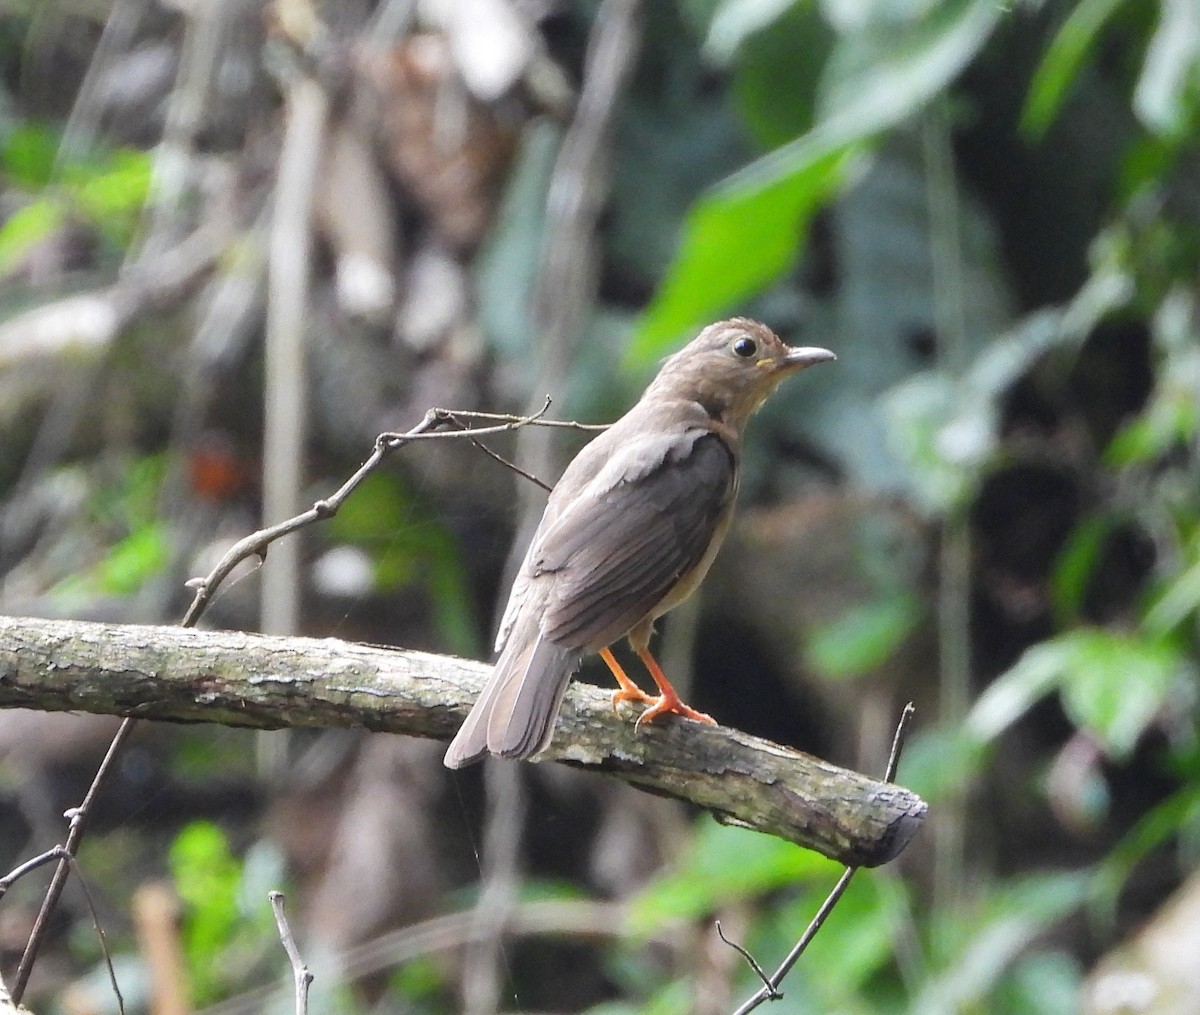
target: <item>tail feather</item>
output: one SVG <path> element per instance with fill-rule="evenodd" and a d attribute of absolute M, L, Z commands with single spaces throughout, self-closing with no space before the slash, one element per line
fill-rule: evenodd
<path fill-rule="evenodd" d="M 551 642 L 536 628 L 532 631 L 515 630 L 511 635 L 480 696 L 447 750 L 443 763 L 450 768 L 466 767 L 488 755 L 517 759 L 527 758 L 543 750 L 551 740 L 556 717 L 571 677 L 580 665 L 581 652 Z"/>

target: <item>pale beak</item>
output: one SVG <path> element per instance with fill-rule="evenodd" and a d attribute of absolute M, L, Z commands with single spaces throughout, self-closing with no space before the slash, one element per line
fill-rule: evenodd
<path fill-rule="evenodd" d="M 833 361 L 837 359 L 834 353 L 826 349 L 818 347 L 791 347 L 788 351 L 784 359 L 780 365 L 782 369 L 788 371 L 802 369 L 826 361 Z"/>

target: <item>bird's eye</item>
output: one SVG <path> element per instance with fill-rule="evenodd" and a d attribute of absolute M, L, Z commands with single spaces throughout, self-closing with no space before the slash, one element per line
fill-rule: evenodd
<path fill-rule="evenodd" d="M 743 358 L 749 358 L 753 356 L 757 353 L 757 345 L 753 339 L 746 337 L 741 337 L 733 343 L 732 348 L 735 354 Z"/>

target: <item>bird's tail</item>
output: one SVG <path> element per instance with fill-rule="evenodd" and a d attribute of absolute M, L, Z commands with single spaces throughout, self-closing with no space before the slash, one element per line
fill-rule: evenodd
<path fill-rule="evenodd" d="M 581 660 L 580 650 L 562 647 L 545 637 L 534 620 L 527 628 L 519 623 L 512 632 L 479 698 L 448 748 L 444 760 L 445 766 L 455 769 L 474 763 L 489 754 L 503 758 L 523 759 L 538 753 L 548 745 L 564 693 Z"/>

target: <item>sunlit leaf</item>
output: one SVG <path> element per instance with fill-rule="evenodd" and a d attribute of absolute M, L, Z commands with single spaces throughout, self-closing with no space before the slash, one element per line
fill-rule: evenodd
<path fill-rule="evenodd" d="M 678 258 L 639 324 L 627 356 L 636 365 L 655 361 L 682 335 L 770 283 L 797 260 L 810 217 L 841 185 L 859 153 L 854 146 L 811 135 L 807 144 L 780 150 L 752 165 L 710 192 L 688 213 Z"/>
<path fill-rule="evenodd" d="M 220 954 L 231 938 L 241 918 L 237 905 L 237 895 L 241 877 L 240 865 L 230 850 L 226 836 L 217 825 L 209 821 L 193 821 L 179 833 L 169 851 L 169 862 L 175 888 L 185 906 L 182 935 L 192 986 L 193 999 L 201 1002 L 214 1000 L 222 980 Z"/>
<path fill-rule="evenodd" d="M 1104 630 L 1074 632 L 1071 641 L 1075 654 L 1068 662 L 1063 689 L 1063 703 L 1068 714 L 1076 724 L 1093 732 L 1114 759 L 1123 760 L 1129 756 L 1147 727 L 1161 709 L 1172 688 L 1185 674 L 1184 663 L 1176 650 L 1166 642 Z"/>
<path fill-rule="evenodd" d="M 992 682 L 976 701 L 964 724 L 969 734 L 983 742 L 988 742 L 996 738 L 1024 715 L 1030 708 L 1057 688 L 1076 653 L 1070 635 L 1036 644 L 1027 650 L 1013 666 Z"/>
<path fill-rule="evenodd" d="M 1200 611 L 1200 559 L 1173 576 L 1163 591 L 1154 599 L 1146 613 L 1143 623 L 1147 631 L 1153 634 L 1165 635 L 1189 617 Z"/>
<path fill-rule="evenodd" d="M 31 250 L 54 233 L 66 220 L 66 210 L 60 201 L 49 199 L 38 199 L 13 212 L 0 228 L 0 273 L 10 273 Z"/>
<path fill-rule="evenodd" d="M 140 527 L 116 544 L 96 569 L 99 589 L 105 593 L 115 595 L 128 595 L 138 590 L 148 579 L 161 572 L 170 561 L 170 544 L 165 528 L 159 523 L 148 523 Z"/>

